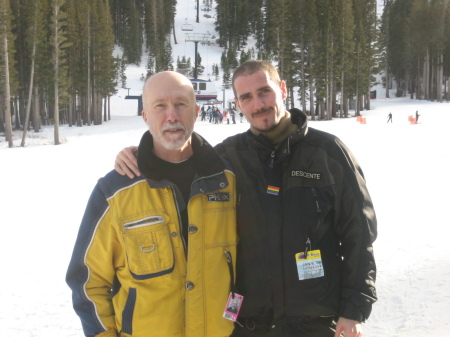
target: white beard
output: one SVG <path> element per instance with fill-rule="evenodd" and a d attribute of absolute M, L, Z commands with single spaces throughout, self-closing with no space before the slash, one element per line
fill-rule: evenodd
<path fill-rule="evenodd" d="M 156 141 L 163 147 L 168 150 L 178 150 L 182 149 L 186 142 L 189 138 L 192 131 L 186 130 L 185 126 L 178 122 L 177 123 L 165 124 L 162 128 L 160 133 L 156 136 L 152 128 L 150 126 L 150 132 Z M 172 135 L 168 134 L 165 134 L 165 130 L 175 128 L 182 129 L 184 132 L 181 134 L 176 134 Z"/>

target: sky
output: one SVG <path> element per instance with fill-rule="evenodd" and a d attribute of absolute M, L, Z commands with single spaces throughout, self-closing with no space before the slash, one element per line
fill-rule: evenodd
<path fill-rule="evenodd" d="M 417 337 L 422 336 L 443 337 L 450 336 L 450 296 L 448 284 L 450 277 L 450 247 L 447 236 L 450 221 L 444 211 L 449 205 L 450 181 L 445 174 L 450 171 L 447 130 L 450 123 L 450 104 L 398 98 L 385 99 L 383 89 L 377 86 L 377 98 L 371 101 L 371 110 L 362 112 L 367 124 L 361 124 L 353 117 L 328 121 L 310 121 L 309 126 L 335 134 L 351 149 L 362 167 L 378 218 L 378 237 L 374 244 L 377 267 L 377 288 L 379 300 L 374 304 L 372 315 L 364 325 L 365 337 Z M 137 101 L 123 100 L 128 90 L 120 89 L 118 94 L 112 98 L 112 120 L 98 126 L 69 127 L 65 124 L 60 130 L 62 145 L 53 146 L 53 127 L 44 127 L 40 133 L 28 132 L 27 147 L 20 147 L 21 132 L 15 131 L 14 147 L 9 149 L 3 137 L 0 141 L 0 215 L 2 227 L 0 239 L 0 255 L 2 259 L 0 297 L 0 334 L 4 336 L 25 337 L 57 337 L 82 336 L 81 324 L 72 307 L 70 290 L 65 283 L 65 275 L 81 219 L 89 196 L 97 180 L 113 168 L 116 154 L 126 146 L 137 145 L 146 127 L 141 117 L 137 116 Z M 237 124 L 214 125 L 207 122 L 197 121 L 195 129 L 214 146 L 227 136 L 246 131 L 250 125 L 245 121 L 241 124 L 237 118 Z M 129 95 L 140 94 L 142 66 L 127 69 Z M 215 46 L 198 46 L 204 62 L 211 65 L 220 59 L 221 49 Z M 193 1 L 188 1 L 192 8 L 180 8 L 177 17 L 178 27 L 185 22 L 186 14 L 194 12 Z M 174 47 L 174 53 L 191 53 L 193 58 L 194 44 L 180 43 Z M 213 31 L 211 22 L 202 18 L 196 29 Z M 417 110 L 420 115 L 419 124 L 411 124 L 408 120 Z M 389 112 L 393 113 L 393 123 L 386 123 Z M 231 99 L 231 92 L 225 91 L 226 99 Z M 182 32 L 178 31 L 178 40 L 182 40 Z M 219 81 L 216 88 L 221 89 Z"/>

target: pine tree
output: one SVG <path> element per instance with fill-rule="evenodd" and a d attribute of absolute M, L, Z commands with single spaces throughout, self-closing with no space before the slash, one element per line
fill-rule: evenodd
<path fill-rule="evenodd" d="M 1 75 L 0 86 L 3 98 L 3 105 L 0 114 L 3 114 L 3 110 L 5 113 L 5 118 L 4 122 L 5 126 L 5 137 L 9 147 L 13 147 L 11 114 L 10 105 L 11 94 L 10 81 L 10 68 L 11 64 L 9 60 L 10 58 L 9 52 L 10 52 L 9 45 L 12 44 L 11 25 L 11 17 L 10 13 L 9 0 L 0 0 L 0 61 Z"/>
<path fill-rule="evenodd" d="M 51 63 L 47 61 L 51 58 L 51 47 L 48 41 L 50 34 L 50 0 L 39 0 L 35 2 L 37 7 L 36 26 L 36 35 L 35 66 L 33 89 L 33 111 L 32 116 L 34 132 L 39 132 L 42 119 L 45 123 L 48 119 L 48 116 L 43 114 L 47 111 L 41 108 L 41 98 L 43 90 L 40 89 L 46 88 L 51 84 L 52 68 Z M 34 36 L 31 32 L 27 36 Z M 26 20 L 29 22 L 33 22 L 35 20 Z M 28 8 L 33 8 L 33 6 L 28 6 Z M 30 0 L 31 3 L 34 0 Z"/>
<path fill-rule="evenodd" d="M 397 83 L 397 96 L 403 96 L 407 80 L 408 50 L 405 37 L 408 32 L 408 22 L 407 18 L 409 17 L 411 9 L 411 0 L 395 0 L 389 8 L 389 31 L 387 31 L 389 44 L 387 48 L 389 64 L 389 72 L 394 76 Z"/>
<path fill-rule="evenodd" d="M 337 24 L 336 28 L 337 54 L 337 64 L 338 75 L 337 79 L 340 92 L 340 100 L 339 104 L 340 108 L 340 117 L 348 117 L 348 112 L 346 80 L 352 72 L 352 63 L 353 65 L 352 57 L 354 54 L 355 43 L 354 42 L 354 34 L 353 34 L 355 26 L 351 0 L 339 0 L 337 8 Z"/>
<path fill-rule="evenodd" d="M 430 25 L 429 8 L 428 4 L 422 1 L 413 0 L 411 6 L 410 11 L 404 14 L 404 20 L 407 24 L 407 32 L 403 38 L 402 43 L 405 43 L 408 47 L 408 52 L 409 56 L 407 65 L 411 70 L 411 75 L 414 91 L 417 91 L 416 97 L 419 99 L 430 99 L 430 91 L 428 79 L 429 64 L 428 61 L 430 42 Z M 392 23 L 394 30 L 397 26 L 397 22 Z M 395 49 L 393 45 L 390 50 Z"/>
<path fill-rule="evenodd" d="M 111 0 L 111 10 L 113 17 L 114 34 L 116 38 L 116 42 L 123 50 L 123 54 L 128 64 L 134 64 L 139 66 L 143 49 L 143 42 L 142 38 L 143 34 L 142 28 L 143 24 L 143 18 L 142 13 L 147 12 L 144 8 L 144 3 L 149 2 L 140 0 L 131 1 Z"/>
<path fill-rule="evenodd" d="M 28 129 L 29 121 L 30 117 L 31 105 L 33 89 L 34 80 L 35 60 L 37 41 L 38 17 L 38 10 L 39 0 L 36 0 L 34 4 L 34 12 L 32 9 L 31 13 L 35 12 L 31 19 L 32 27 L 30 37 L 30 43 L 32 44 L 31 55 L 31 61 L 30 78 L 28 91 L 29 91 L 26 109 L 25 121 L 24 121 L 22 141 L 21 142 L 21 146 L 24 147 L 25 145 L 25 141 Z"/>
<path fill-rule="evenodd" d="M 390 41 L 389 43 L 390 19 L 390 11 L 392 0 L 388 0 L 385 4 L 384 10 L 382 15 L 380 29 L 381 48 L 382 52 L 381 55 L 382 60 L 384 69 L 383 85 L 385 86 L 385 97 L 390 98 L 389 88 L 390 86 L 390 74 L 389 51 L 389 47 Z"/>
<path fill-rule="evenodd" d="M 215 69 L 214 71 L 216 80 L 219 80 L 219 74 L 220 76 L 219 72 L 219 68 L 218 64 L 215 65 Z"/>
<path fill-rule="evenodd" d="M 167 69 L 171 66 L 172 61 L 168 54 L 171 50 L 171 45 L 169 48 L 170 34 L 173 24 L 174 8 L 174 0 L 169 1 L 155 0 L 149 0 L 144 3 L 143 11 L 144 15 L 145 39 L 147 52 L 152 56 L 156 72 Z"/>
<path fill-rule="evenodd" d="M 162 68 L 163 66 L 163 70 L 173 70 L 173 66 L 172 51 L 172 47 L 169 35 L 166 35 L 166 39 L 164 48 L 163 58 L 163 62 Z M 203 65 L 201 70 L 203 73 L 204 68 Z"/>
<path fill-rule="evenodd" d="M 197 53 L 197 71 L 198 75 L 202 75 L 204 72 L 205 67 L 202 64 L 202 59 L 200 53 Z"/>
<path fill-rule="evenodd" d="M 353 85 L 355 89 L 354 93 L 356 98 L 355 109 L 356 115 L 359 115 L 365 98 L 366 104 L 370 95 L 370 87 L 373 82 L 372 73 L 376 68 L 376 60 L 374 40 L 377 36 L 375 32 L 376 14 L 376 5 L 375 1 L 358 0 L 354 0 L 355 33 L 355 54 L 356 58 L 355 63 L 355 79 L 349 83 Z"/>
<path fill-rule="evenodd" d="M 65 0 L 52 0 L 52 6 L 53 10 L 52 17 L 52 39 L 53 55 L 52 59 L 54 74 L 54 144 L 56 145 L 60 144 L 59 134 L 60 112 L 60 106 L 59 102 L 61 90 L 60 89 L 64 90 L 63 86 L 66 73 L 64 63 L 65 62 L 64 58 L 65 54 L 64 49 L 66 46 L 66 38 L 64 34 L 63 28 L 67 14 L 61 9 L 65 2 Z"/>
<path fill-rule="evenodd" d="M 450 86 L 449 80 L 450 74 L 450 6 L 447 6 L 445 13 L 445 23 L 443 28 L 444 32 L 443 31 L 444 37 L 444 43 L 445 47 L 443 57 L 443 70 L 444 80 L 443 78 L 444 86 L 444 90 L 446 94 L 445 99 L 450 102 L 450 90 L 449 86 Z"/>
<path fill-rule="evenodd" d="M 107 1 L 101 0 L 92 1 L 93 8 L 92 35 L 93 35 L 92 48 L 93 78 L 92 77 L 93 87 L 93 92 L 97 97 L 97 104 L 94 116 L 94 124 L 101 124 L 102 120 L 101 115 L 101 104 L 102 100 L 106 101 L 109 96 L 114 93 L 116 84 L 115 80 L 117 71 L 112 54 L 114 46 L 113 39 L 112 24 L 109 5 Z"/>
<path fill-rule="evenodd" d="M 238 65 L 236 50 L 233 48 L 229 48 L 227 51 L 226 56 L 227 60 L 227 64 L 231 71 L 238 67 L 239 63 Z"/>
<path fill-rule="evenodd" d="M 147 64 L 146 69 L 147 67 L 147 72 L 146 76 L 147 78 L 152 76 L 156 73 L 155 70 L 154 58 L 149 54 L 147 58 Z"/>
<path fill-rule="evenodd" d="M 122 89 L 127 87 L 126 65 L 126 62 L 124 57 L 123 56 L 120 60 L 119 77 Z"/>

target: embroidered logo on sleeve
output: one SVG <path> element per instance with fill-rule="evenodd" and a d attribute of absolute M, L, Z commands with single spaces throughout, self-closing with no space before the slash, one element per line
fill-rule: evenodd
<path fill-rule="evenodd" d="M 207 194 L 208 202 L 229 202 L 230 200 L 230 193 L 224 192 L 219 192 L 215 193 Z"/>

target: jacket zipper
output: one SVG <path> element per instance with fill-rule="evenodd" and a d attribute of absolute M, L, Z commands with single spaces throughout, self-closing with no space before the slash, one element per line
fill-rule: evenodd
<path fill-rule="evenodd" d="M 229 267 L 230 279 L 230 291 L 232 295 L 233 300 L 235 296 L 235 295 L 237 292 L 237 291 L 234 280 L 234 274 L 232 261 L 232 257 L 230 252 L 226 249 L 224 249 L 224 252 L 226 257 L 227 263 Z"/>
<path fill-rule="evenodd" d="M 161 223 L 164 223 L 164 220 L 162 216 L 151 216 L 140 220 L 124 224 L 124 229 L 127 230 L 149 226 Z"/>
<path fill-rule="evenodd" d="M 209 176 L 203 176 L 197 179 L 193 180 L 192 184 L 191 185 L 191 192 L 193 189 L 193 187 L 195 183 L 199 181 L 204 179 L 208 179 L 213 177 L 218 176 L 222 174 L 222 172 L 218 172 L 220 173 L 216 173 Z M 203 193 L 205 192 L 201 191 L 202 194 L 205 194 Z"/>
<path fill-rule="evenodd" d="M 316 207 L 316 212 L 318 213 L 322 213 L 319 203 L 317 194 L 315 188 L 311 188 L 312 193 L 315 201 Z M 309 233 L 313 235 L 313 242 L 317 243 L 318 239 L 318 235 L 320 226 L 320 215 L 318 220 L 316 228 L 315 233 Z M 307 258 L 307 252 L 312 250 L 312 245 L 311 241 L 309 237 L 311 235 L 308 235 L 306 243 L 305 252 L 305 258 Z M 313 229 L 311 229 L 311 232 L 313 232 Z"/>
<path fill-rule="evenodd" d="M 174 200 L 176 208 L 179 226 L 180 233 L 185 253 L 185 256 L 187 256 L 187 246 L 184 238 L 183 227 L 183 226 L 180 214 L 179 207 L 176 196 L 176 192 L 173 186 L 170 186 Z M 187 209 L 187 205 L 186 203 L 186 207 Z"/>

